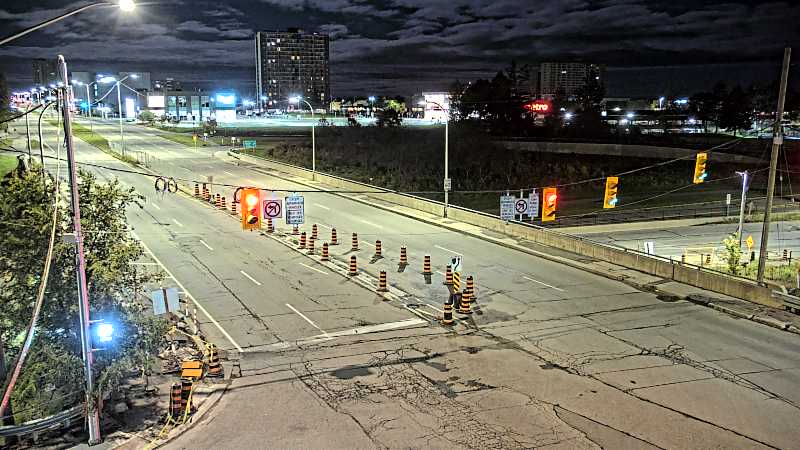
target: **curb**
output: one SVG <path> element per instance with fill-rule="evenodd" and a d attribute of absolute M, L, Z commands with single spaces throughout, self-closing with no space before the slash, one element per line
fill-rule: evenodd
<path fill-rule="evenodd" d="M 781 330 L 800 335 L 800 328 L 793 324 L 769 317 L 764 317 L 746 313 L 733 308 L 717 304 L 712 301 L 713 299 L 702 295 L 690 294 L 682 297 L 682 299 L 701 306 L 708 307 L 723 313 L 739 318 L 745 319 Z"/>
<path fill-rule="evenodd" d="M 628 277 L 609 274 L 600 270 L 584 266 L 579 263 L 567 259 L 537 251 L 518 244 L 511 243 L 492 237 L 478 234 L 470 231 L 464 230 L 431 220 L 427 218 L 413 215 L 404 211 L 399 211 L 385 206 L 361 199 L 340 194 L 334 191 L 328 191 L 307 183 L 272 173 L 268 173 L 267 175 L 308 187 L 315 188 L 332 195 L 336 195 L 346 199 L 422 222 L 435 226 L 490 242 L 507 248 L 571 267 L 616 281 L 624 282 Z M 228 156 L 237 159 L 241 159 L 236 156 L 232 155 L 228 152 Z M 261 172 L 262 167 L 256 167 L 254 170 Z"/>

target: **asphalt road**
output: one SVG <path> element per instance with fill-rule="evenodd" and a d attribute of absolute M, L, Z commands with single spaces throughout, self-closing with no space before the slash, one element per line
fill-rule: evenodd
<path fill-rule="evenodd" d="M 555 402 L 565 401 L 590 383 L 612 390 L 626 400 L 616 409 L 610 403 L 587 405 L 584 415 L 667 448 L 705 447 L 732 438 L 726 447 L 794 447 L 800 437 L 800 371 L 797 336 L 688 303 L 663 301 L 626 284 L 365 205 L 339 195 L 317 192 L 305 193 L 307 232 L 311 223 L 318 223 L 322 240 L 328 240 L 331 226 L 337 229 L 341 245 L 331 248 L 335 260 L 348 260 L 350 233 L 358 232 L 360 251 L 354 252 L 369 275 L 386 269 L 391 286 L 406 293 L 406 302 L 419 304 L 418 311 L 433 315 L 447 296 L 441 281 L 445 263 L 455 254 L 464 257 L 464 275 L 475 275 L 480 314 L 473 314 L 467 328 L 519 350 L 507 363 L 510 369 L 533 360 L 580 377 L 566 382 Z M 132 210 L 128 215 L 136 234 L 151 251 L 153 263 L 162 264 L 208 313 L 203 329 L 224 348 L 242 348 L 244 373 L 271 360 L 277 344 L 374 325 L 391 324 L 419 317 L 396 302 L 382 302 L 372 293 L 274 239 L 242 231 L 230 216 L 182 195 L 153 193 L 152 178 L 97 168 L 106 177 L 116 177 L 149 197 L 143 210 Z M 157 158 L 152 168 L 168 176 L 200 180 L 212 175 L 216 183 L 261 186 L 280 194 L 309 189 L 257 167 L 236 164 L 213 149 L 189 149 L 153 135 L 148 129 L 128 126 L 125 141 L 130 150 L 146 152 Z M 651 407 L 660 414 L 675 411 L 698 427 L 694 445 L 687 445 L 686 435 L 638 415 Z M 80 142 L 78 161 L 100 162 L 111 168 L 127 167 Z M 435 273 L 430 282 L 421 274 L 423 254 L 431 256 Z M 398 272 L 399 246 L 408 247 L 409 266 Z M 94 128 L 115 140 L 116 125 L 97 123 Z M 383 258 L 373 260 L 374 240 L 382 240 Z M 475 372 L 497 377 L 497 367 L 474 367 Z M 426 333 L 427 324 L 417 324 L 413 330 Z M 232 187 L 222 191 L 230 199 Z M 468 339 L 458 334 L 446 339 Z M 269 409 L 269 405 L 249 406 Z"/>

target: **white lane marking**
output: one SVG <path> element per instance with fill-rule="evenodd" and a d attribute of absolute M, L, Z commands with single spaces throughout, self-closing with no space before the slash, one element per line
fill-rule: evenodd
<path fill-rule="evenodd" d="M 225 173 L 231 176 L 236 176 L 232 173 L 227 171 L 222 171 Z"/>
<path fill-rule="evenodd" d="M 522 277 L 528 280 L 539 284 L 556 290 L 559 291 L 564 292 L 564 290 L 560 288 L 538 281 L 527 276 L 524 276 Z"/>
<path fill-rule="evenodd" d="M 131 231 L 131 235 L 142 245 L 145 250 L 167 274 L 178 286 L 185 294 L 201 311 L 217 328 L 240 353 L 245 352 L 231 336 L 192 295 L 182 284 L 166 267 L 155 255 L 149 248 L 138 236 L 135 232 Z"/>
<path fill-rule="evenodd" d="M 254 185 L 258 185 L 259 183 L 259 182 L 248 178 L 244 180 L 247 181 L 252 184 Z"/>
<path fill-rule="evenodd" d="M 361 240 L 360 242 L 368 245 L 374 248 L 375 246 L 375 244 L 369 243 L 371 242 Z"/>
<path fill-rule="evenodd" d="M 246 277 L 251 281 L 257 285 L 260 286 L 263 284 L 261 283 L 242 270 L 240 270 L 240 273 L 244 275 Z"/>
<path fill-rule="evenodd" d="M 214 169 L 214 167 L 209 165 L 207 165 L 205 166 L 209 169 Z"/>
<path fill-rule="evenodd" d="M 330 210 L 330 208 L 326 206 L 316 203 L 312 203 L 315 205 L 314 206 L 321 208 L 325 210 Z"/>
<path fill-rule="evenodd" d="M 324 330 L 322 329 L 307 317 L 291 305 L 287 303 L 286 302 L 286 306 L 289 308 L 318 330 L 322 332 L 322 336 L 326 338 L 328 337 L 328 333 Z"/>
<path fill-rule="evenodd" d="M 172 218 L 172 221 L 176 224 L 181 227 L 185 226 L 184 225 L 176 219 L 174 218 Z"/>
<path fill-rule="evenodd" d="M 321 223 L 319 223 L 318 226 L 331 230 L 329 229 L 332 229 L 332 227 Z"/>
<path fill-rule="evenodd" d="M 436 273 L 444 276 L 445 275 L 444 273 L 440 271 L 436 271 Z"/>
<path fill-rule="evenodd" d="M 161 209 L 157 204 L 153 203 L 151 203 L 151 207 L 152 206 L 158 210 L 162 210 Z"/>
<path fill-rule="evenodd" d="M 359 221 L 365 224 L 370 225 L 379 229 L 384 229 L 384 227 L 380 225 L 361 219 L 359 219 Z"/>
<path fill-rule="evenodd" d="M 300 265 L 312 270 L 316 271 L 324 275 L 328 275 L 328 273 L 310 266 L 303 263 L 299 263 Z"/>
<path fill-rule="evenodd" d="M 208 245 L 204 240 L 200 239 L 199 242 L 207 248 L 208 250 L 213 251 L 213 248 Z"/>
<path fill-rule="evenodd" d="M 401 321 L 381 324 L 371 325 L 330 333 L 326 333 L 311 337 L 298 340 L 294 342 L 281 342 L 269 345 L 270 348 L 284 349 L 289 348 L 293 345 L 297 346 L 317 343 L 331 340 L 338 337 L 358 335 L 394 330 L 424 324 L 430 323 L 420 318 L 412 318 Z"/>
<path fill-rule="evenodd" d="M 445 248 L 438 245 L 435 245 L 433 246 L 444 251 L 452 253 L 458 255 L 462 255 L 461 253 Z"/>

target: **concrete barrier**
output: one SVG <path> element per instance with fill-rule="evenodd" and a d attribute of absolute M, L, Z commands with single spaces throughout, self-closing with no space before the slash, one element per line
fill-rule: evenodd
<path fill-rule="evenodd" d="M 591 241 L 584 238 L 566 234 L 534 225 L 503 221 L 498 217 L 452 205 L 448 209 L 448 218 L 466 223 L 509 236 L 526 240 L 591 258 L 604 261 L 652 275 L 771 307 L 782 308 L 783 303 L 773 298 L 771 290 L 750 280 L 725 274 L 632 250 Z M 338 189 L 363 192 L 372 200 L 380 200 L 439 216 L 443 214 L 443 203 L 378 187 L 332 175 L 316 172 L 316 180 Z M 237 154 L 240 159 L 298 177 L 312 179 L 312 172 L 307 169 L 273 160 Z M 372 197 L 369 192 L 376 193 Z"/>

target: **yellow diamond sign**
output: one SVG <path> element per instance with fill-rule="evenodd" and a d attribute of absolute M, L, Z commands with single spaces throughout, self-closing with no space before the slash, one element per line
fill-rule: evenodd
<path fill-rule="evenodd" d="M 752 249 L 754 245 L 754 241 L 752 235 L 748 235 L 748 236 L 746 239 L 746 243 L 748 247 L 749 250 L 753 250 Z"/>

